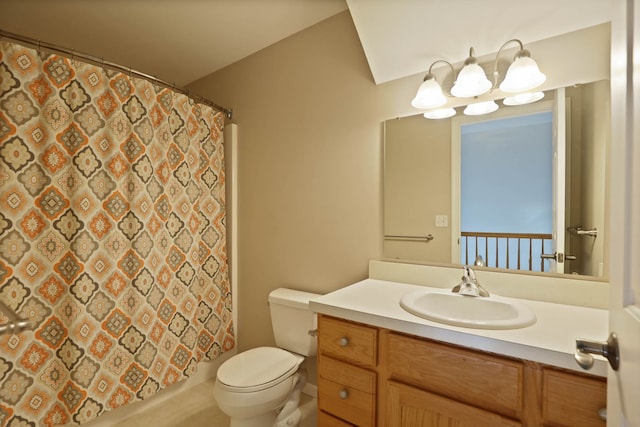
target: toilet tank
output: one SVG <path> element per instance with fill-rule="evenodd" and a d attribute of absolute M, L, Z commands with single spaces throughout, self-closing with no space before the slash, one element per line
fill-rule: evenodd
<path fill-rule="evenodd" d="M 314 356 L 317 352 L 317 341 L 315 337 L 310 335 L 308 331 L 317 330 L 316 314 L 309 309 L 309 301 L 320 296 L 319 294 L 284 288 L 278 288 L 270 293 L 268 299 L 276 345 L 279 347 L 304 356 Z"/>

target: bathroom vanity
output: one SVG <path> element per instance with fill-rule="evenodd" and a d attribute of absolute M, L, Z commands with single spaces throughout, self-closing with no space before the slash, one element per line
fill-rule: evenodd
<path fill-rule="evenodd" d="M 526 300 L 538 316 L 535 324 L 519 329 L 493 330 L 463 328 L 425 320 L 403 310 L 398 303 L 401 296 L 423 286 L 375 279 L 368 279 L 311 301 L 311 308 L 318 313 L 318 388 L 319 426 L 385 426 L 394 427 L 456 425 L 499 426 L 604 426 L 600 411 L 606 407 L 606 363 L 598 358 L 590 371 L 583 371 L 573 359 L 576 338 L 599 338 L 607 334 L 607 311 L 602 309 Z"/>

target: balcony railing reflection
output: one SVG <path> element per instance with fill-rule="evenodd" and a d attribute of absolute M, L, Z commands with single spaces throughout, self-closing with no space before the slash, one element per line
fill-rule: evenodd
<path fill-rule="evenodd" d="M 549 266 L 545 264 L 545 260 L 539 256 L 552 248 L 552 234 L 536 233 L 509 233 L 487 232 L 474 232 L 462 231 L 460 244 L 461 250 L 461 262 L 467 265 L 472 264 L 478 255 L 483 257 L 485 266 L 519 270 L 538 271 L 549 271 Z"/>

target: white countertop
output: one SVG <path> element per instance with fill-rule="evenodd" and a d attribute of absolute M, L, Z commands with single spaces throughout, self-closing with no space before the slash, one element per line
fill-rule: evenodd
<path fill-rule="evenodd" d="M 608 310 L 528 300 L 516 300 L 531 306 L 537 317 L 536 323 L 525 328 L 505 330 L 474 329 L 447 325 L 427 320 L 409 313 L 402 309 L 399 303 L 401 297 L 408 292 L 423 289 L 430 289 L 441 292 L 443 288 L 431 288 L 426 286 L 372 279 L 367 279 L 322 296 L 311 301 L 309 306 L 315 312 L 405 333 L 480 350 L 533 361 L 581 372 L 602 376 L 607 376 L 607 361 L 597 356 L 593 368 L 588 371 L 582 370 L 574 360 L 575 340 L 579 338 L 594 340 L 601 340 L 608 335 Z"/>

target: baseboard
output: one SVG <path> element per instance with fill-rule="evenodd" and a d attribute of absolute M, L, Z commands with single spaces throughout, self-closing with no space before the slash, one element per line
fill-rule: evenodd
<path fill-rule="evenodd" d="M 307 382 L 303 388 L 302 393 L 314 398 L 317 398 L 317 385 L 308 383 Z"/>

